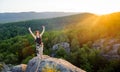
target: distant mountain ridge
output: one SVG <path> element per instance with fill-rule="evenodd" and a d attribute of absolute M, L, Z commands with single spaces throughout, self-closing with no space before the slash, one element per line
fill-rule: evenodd
<path fill-rule="evenodd" d="M 75 14 L 76 14 L 78 13 L 68 12 L 20 12 L 18 13 L 0 13 L 0 23 L 4 23 L 13 22 L 23 21 L 36 19 L 40 19 L 53 18 L 58 17 L 67 16 Z"/>

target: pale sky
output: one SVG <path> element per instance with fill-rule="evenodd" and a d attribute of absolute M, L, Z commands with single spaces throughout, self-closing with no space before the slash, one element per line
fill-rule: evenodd
<path fill-rule="evenodd" d="M 0 13 L 7 12 L 26 12 L 30 11 L 41 12 L 88 12 L 98 14 L 104 14 L 116 12 L 120 12 L 120 0 L 0 0 Z"/>

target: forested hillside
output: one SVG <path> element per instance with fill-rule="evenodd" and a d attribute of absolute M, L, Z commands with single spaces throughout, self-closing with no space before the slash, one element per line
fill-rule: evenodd
<path fill-rule="evenodd" d="M 109 59 L 103 56 L 103 53 L 101 49 L 97 49 L 92 46 L 94 42 L 99 39 L 110 39 L 108 38 L 118 39 L 117 43 L 120 44 L 119 37 L 120 39 L 120 31 L 119 33 L 120 25 L 120 13 L 118 12 L 119 13 L 114 13 L 106 15 L 98 16 L 93 14 L 87 13 L 79 14 L 70 16 L 54 18 L 50 19 L 45 19 L 28 21 L 11 23 L 3 24 L 0 25 L 0 62 L 4 62 L 7 64 L 13 64 L 13 65 L 21 63 L 28 63 L 29 59 L 30 59 L 35 56 L 35 44 L 34 40 L 28 31 L 28 27 L 31 27 L 34 32 L 37 29 L 41 30 L 41 26 L 44 25 L 45 25 L 46 29 L 46 31 L 44 35 L 43 34 L 44 50 L 44 54 L 51 55 L 53 45 L 58 44 L 56 43 L 66 42 L 70 44 L 70 53 L 67 53 L 64 48 L 60 46 L 58 50 L 54 51 L 56 52 L 56 56 L 54 57 L 57 57 L 65 59 L 78 67 L 79 67 L 87 71 L 88 72 L 120 72 L 120 59 Z M 104 45 L 110 46 L 106 44 L 108 42 L 104 42 L 103 46 Z M 120 47 L 118 50 L 118 54 L 120 51 Z M 106 46 L 104 46 L 104 49 L 106 49 Z M 108 41 L 110 40 L 105 40 Z"/>
<path fill-rule="evenodd" d="M 62 30 L 66 25 L 79 23 L 80 22 L 85 19 L 89 17 L 94 16 L 93 14 L 85 13 L 81 14 L 79 14 L 71 16 L 61 17 L 56 18 L 46 19 L 33 20 L 27 21 L 17 22 L 11 23 L 1 24 L 0 27 L 0 40 L 2 40 L 17 36 L 18 35 L 24 35 L 28 33 L 28 27 L 31 27 L 33 31 L 39 29 L 37 30 L 41 30 L 41 26 L 43 25 L 46 26 L 46 30 L 48 31 L 55 30 Z"/>
<path fill-rule="evenodd" d="M 119 19 L 120 15 L 120 12 L 116 13 L 114 13 L 106 15 L 99 16 L 95 17 L 97 16 L 92 16 L 84 19 L 84 20 L 73 24 L 67 25 L 65 30 L 66 30 L 67 33 L 74 33 L 74 36 L 79 39 L 80 42 L 79 43 L 83 42 L 84 43 L 88 41 L 93 41 L 97 39 L 104 38 L 119 37 L 120 35 L 120 30 L 119 32 L 120 26 L 120 17 Z"/>

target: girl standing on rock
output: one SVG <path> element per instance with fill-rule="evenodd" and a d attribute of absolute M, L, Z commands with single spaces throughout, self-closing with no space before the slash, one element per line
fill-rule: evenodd
<path fill-rule="evenodd" d="M 45 30 L 45 28 L 46 27 L 42 26 L 43 29 L 41 33 L 37 30 L 36 29 L 35 36 L 33 33 L 33 31 L 32 33 L 30 26 L 28 29 L 30 33 L 33 37 L 35 39 L 36 45 L 36 50 L 37 56 L 41 58 L 42 60 L 43 51 L 43 47 L 42 36 Z"/>

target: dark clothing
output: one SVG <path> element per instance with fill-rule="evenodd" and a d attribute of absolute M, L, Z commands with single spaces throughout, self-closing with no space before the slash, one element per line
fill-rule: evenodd
<path fill-rule="evenodd" d="M 40 37 L 36 37 L 36 38 L 35 42 L 41 45 L 42 41 L 42 38 Z"/>

